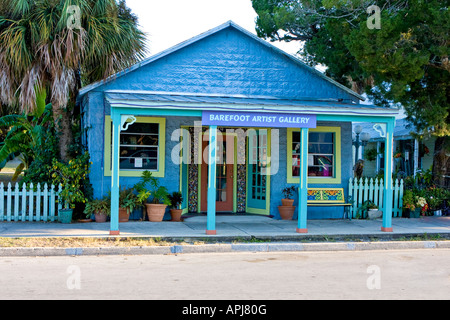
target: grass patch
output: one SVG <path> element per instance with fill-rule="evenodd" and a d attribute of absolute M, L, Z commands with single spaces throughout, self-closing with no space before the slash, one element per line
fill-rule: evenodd
<path fill-rule="evenodd" d="M 310 243 L 333 242 L 372 242 L 395 241 L 450 241 L 450 234 L 424 234 L 422 235 L 408 235 L 384 238 L 376 237 L 356 237 L 346 236 L 342 237 L 322 236 L 313 236 L 304 238 L 272 239 L 254 237 L 250 238 L 238 237 L 233 237 L 226 239 L 200 238 L 171 239 L 169 238 L 165 239 L 158 237 L 145 237 L 141 238 L 133 237 L 65 237 L 24 237 L 20 238 L 0 237 L 0 247 L 7 248 L 21 247 L 28 248 L 68 248 L 91 247 L 135 247 L 158 246 L 191 245 L 197 245 L 227 243 L 265 243 L 269 242 L 273 243 L 280 242 Z"/>
<path fill-rule="evenodd" d="M 93 238 L 89 237 L 85 238 L 35 238 L 4 238 L 0 238 L 0 247 L 37 247 L 35 248 L 52 247 L 68 248 L 79 247 L 132 247 L 155 246 L 167 246 L 188 244 L 192 244 L 184 241 L 166 241 L 159 238 Z M 194 244 L 202 244 L 201 242 L 197 241 Z"/>

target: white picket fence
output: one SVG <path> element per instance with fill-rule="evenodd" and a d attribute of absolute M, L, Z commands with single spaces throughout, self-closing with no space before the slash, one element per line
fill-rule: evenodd
<path fill-rule="evenodd" d="M 42 186 L 38 183 L 36 187 L 31 183 L 28 187 L 24 184 L 20 189 L 18 182 L 14 186 L 9 182 L 6 188 L 3 183 L 0 183 L 0 221 L 12 221 L 16 222 L 23 221 L 56 221 L 58 210 L 63 208 L 58 196 L 61 191 L 61 186 L 55 187 L 54 185 L 48 186 L 47 183 Z M 349 181 L 349 196 L 353 203 L 350 209 L 350 213 L 354 219 L 358 213 L 358 209 L 365 201 L 369 200 L 373 202 L 382 210 L 383 204 L 384 188 L 383 179 L 362 179 L 351 178 Z M 393 183 L 393 217 L 400 217 L 402 213 L 402 201 L 404 188 L 403 181 L 396 179 Z"/>
<path fill-rule="evenodd" d="M 363 179 L 351 178 L 349 181 L 349 195 L 353 204 L 350 209 L 353 218 L 357 217 L 358 210 L 365 201 L 369 200 L 375 203 L 381 211 L 383 204 L 384 188 L 383 179 L 369 179 L 367 178 Z M 403 179 L 396 179 L 393 183 L 392 187 L 393 193 L 393 217 L 401 217 L 403 205 L 403 196 L 404 186 Z M 365 219 L 365 216 L 361 217 Z"/>
<path fill-rule="evenodd" d="M 24 183 L 21 189 L 17 182 L 13 187 L 10 182 L 5 189 L 4 183 L 0 183 L 0 221 L 12 221 L 16 222 L 23 221 L 53 221 L 57 220 L 57 211 L 63 207 L 59 200 L 59 194 L 61 191 L 61 186 L 59 186 L 57 191 L 55 185 L 48 186 L 46 182 L 42 187 L 40 183 L 35 186 L 32 183 L 27 187 Z"/>

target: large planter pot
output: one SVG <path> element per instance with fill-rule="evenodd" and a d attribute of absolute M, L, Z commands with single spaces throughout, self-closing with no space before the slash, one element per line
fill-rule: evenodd
<path fill-rule="evenodd" d="M 170 212 L 172 218 L 171 221 L 175 221 L 177 222 L 181 221 L 182 209 L 171 209 Z"/>
<path fill-rule="evenodd" d="M 369 209 L 368 212 L 368 219 L 377 219 L 382 217 L 382 210 L 374 209 Z"/>
<path fill-rule="evenodd" d="M 408 208 L 404 208 L 402 214 L 402 216 L 406 218 L 410 218 L 411 216 L 411 210 Z"/>
<path fill-rule="evenodd" d="M 421 209 L 422 208 L 415 208 L 415 210 L 410 213 L 411 218 L 418 218 L 420 217 Z"/>
<path fill-rule="evenodd" d="M 103 223 L 107 221 L 107 215 L 102 212 L 95 212 L 95 222 L 102 223 Z"/>
<path fill-rule="evenodd" d="M 292 220 L 293 215 L 295 210 L 295 206 L 278 206 L 279 212 L 282 220 Z"/>
<path fill-rule="evenodd" d="M 72 220 L 73 209 L 60 209 L 58 213 L 58 218 L 61 223 L 66 224 L 70 224 Z"/>
<path fill-rule="evenodd" d="M 125 208 L 119 208 L 119 222 L 128 222 L 129 220 L 129 210 Z"/>
<path fill-rule="evenodd" d="M 167 205 L 161 204 L 146 204 L 146 205 L 148 220 L 152 222 L 161 222 L 163 219 Z"/>
<path fill-rule="evenodd" d="M 295 199 L 281 199 L 282 205 L 283 206 L 293 206 L 294 200 Z"/>

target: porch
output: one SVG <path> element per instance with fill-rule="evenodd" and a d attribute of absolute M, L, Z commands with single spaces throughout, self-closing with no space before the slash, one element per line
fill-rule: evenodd
<path fill-rule="evenodd" d="M 207 142 L 208 148 L 200 149 L 199 153 L 206 157 L 207 169 L 202 174 L 206 179 L 203 184 L 205 204 L 199 204 L 199 211 L 206 211 L 206 235 L 216 235 L 216 212 L 221 210 L 217 208 L 221 191 L 217 184 L 220 161 L 221 144 L 223 143 L 220 127 L 255 128 L 257 137 L 260 130 L 265 130 L 266 144 L 262 146 L 266 151 L 266 172 L 257 172 L 261 176 L 266 176 L 268 181 L 272 176 L 271 170 L 276 161 L 292 164 L 293 156 L 298 156 L 297 173 L 285 172 L 282 178 L 289 183 L 297 185 L 299 189 L 297 201 L 299 214 L 295 231 L 299 233 L 308 233 L 308 225 L 307 189 L 313 179 L 309 171 L 309 134 L 321 123 L 335 123 L 338 127 L 341 123 L 362 122 L 371 122 L 376 124 L 385 142 L 385 154 L 392 155 L 392 136 L 397 110 L 349 103 L 316 101 L 309 102 L 271 98 L 267 99 L 235 97 L 223 97 L 192 95 L 124 92 L 113 91 L 104 93 L 111 108 L 112 149 L 111 180 L 112 202 L 111 235 L 120 235 L 118 219 L 118 200 L 120 167 L 120 137 L 138 118 L 153 117 L 161 117 L 161 125 L 173 117 L 182 117 L 185 121 L 181 127 L 192 127 L 196 122 L 208 130 L 207 139 L 199 139 Z M 298 152 L 292 150 L 293 146 L 288 146 L 288 153 L 282 156 L 270 154 L 270 130 L 281 127 L 291 133 L 298 132 L 297 139 Z M 392 221 L 392 174 L 384 174 L 385 186 L 383 190 L 383 217 L 381 230 L 385 232 L 393 232 Z M 333 168 L 326 168 L 330 176 L 320 182 L 338 185 L 347 185 L 347 181 L 341 179 L 340 172 L 342 163 L 351 163 L 351 157 L 341 159 L 341 151 L 343 147 L 340 139 L 333 147 L 337 159 Z M 266 210 L 279 199 L 270 194 L 270 184 L 265 191 L 266 214 L 271 212 Z M 180 170 L 180 191 L 186 192 L 183 188 L 186 182 L 184 165 L 182 161 L 174 170 Z M 167 164 L 164 157 L 159 171 L 160 177 L 164 177 L 164 168 Z M 282 144 L 292 144 L 294 139 L 293 133 Z M 173 155 L 173 150 L 166 150 L 164 145 L 161 152 L 167 155 Z M 386 172 L 391 172 L 392 162 L 386 161 Z M 182 139 L 178 147 L 183 149 L 186 142 Z M 256 164 L 264 162 L 261 158 L 256 160 Z M 264 122 L 248 121 L 253 118 Z M 179 156 L 180 148 L 175 153 Z M 186 160 L 183 153 L 181 160 Z M 258 209 L 255 204 L 251 209 Z M 236 189 L 231 195 L 236 195 Z"/>

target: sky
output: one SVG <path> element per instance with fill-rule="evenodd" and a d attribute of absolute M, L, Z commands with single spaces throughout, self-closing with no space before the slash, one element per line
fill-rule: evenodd
<path fill-rule="evenodd" d="M 126 0 L 127 5 L 139 18 L 139 22 L 142 31 L 147 33 L 148 39 L 149 55 L 153 55 L 200 34 L 231 20 L 240 26 L 256 35 L 255 27 L 256 13 L 252 7 L 251 0 Z M 299 50 L 300 43 L 295 43 L 273 42 L 272 44 L 285 51 L 293 55 Z"/>

